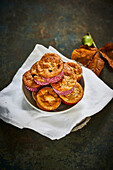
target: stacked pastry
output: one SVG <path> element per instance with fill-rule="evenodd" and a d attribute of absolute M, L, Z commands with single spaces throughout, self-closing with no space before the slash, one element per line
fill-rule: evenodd
<path fill-rule="evenodd" d="M 54 53 L 45 53 L 40 60 L 33 64 L 29 70 L 23 74 L 23 83 L 26 87 L 28 90 L 32 91 L 32 93 L 33 97 L 36 102 L 37 106 L 38 107 L 43 110 L 51 111 L 54 110 L 60 106 L 61 102 L 61 101 L 66 104 L 68 105 L 72 105 L 76 103 L 82 99 L 83 95 L 83 89 L 79 82 L 81 78 L 82 74 L 82 69 L 80 65 L 76 63 L 72 62 L 63 62 L 60 56 Z"/>

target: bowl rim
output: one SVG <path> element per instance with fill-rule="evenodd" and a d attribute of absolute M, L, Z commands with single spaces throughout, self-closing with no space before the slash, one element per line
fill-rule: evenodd
<path fill-rule="evenodd" d="M 64 113 L 69 111 L 76 107 L 76 106 L 82 99 L 77 103 L 76 103 L 73 105 L 71 106 L 73 107 L 69 106 L 71 107 L 64 110 L 58 111 L 49 111 L 41 110 L 40 107 L 39 109 L 37 105 L 37 107 L 30 102 L 25 93 L 24 89 L 25 87 L 27 91 L 27 89 L 23 83 L 22 81 L 22 91 L 25 99 L 30 106 L 36 110 L 43 113 L 47 113 L 51 114 L 52 112 L 52 116 L 54 114 Z M 83 83 L 83 92 L 85 89 L 85 83 L 83 75 L 82 74 L 82 78 L 81 76 Z M 29 91 L 29 92 L 33 93 L 30 91 Z M 31 95 L 32 95 L 32 94 L 31 93 Z M 84 97 L 84 94 L 83 95 Z M 83 97 L 82 96 L 82 98 L 83 98 Z M 34 100 L 34 99 L 33 98 L 33 100 Z"/>

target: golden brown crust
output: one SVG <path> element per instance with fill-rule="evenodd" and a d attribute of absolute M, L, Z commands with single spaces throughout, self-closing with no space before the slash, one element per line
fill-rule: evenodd
<path fill-rule="evenodd" d="M 44 78 L 43 80 L 42 78 L 39 74 L 38 71 L 38 67 L 39 61 L 37 61 L 37 62 L 33 64 L 30 70 L 32 75 L 34 75 L 34 79 L 40 82 L 45 82 Z"/>
<path fill-rule="evenodd" d="M 36 99 L 37 93 L 37 92 L 32 92 L 32 96 L 35 101 L 38 100 Z M 37 101 L 36 103 L 37 105 L 40 109 L 45 110 Z"/>
<path fill-rule="evenodd" d="M 41 106 L 38 102 L 36 102 L 37 106 L 42 110 L 49 111 L 47 110 Z"/>
<path fill-rule="evenodd" d="M 73 70 L 77 77 L 77 79 L 80 79 L 82 75 L 82 68 L 78 63 L 70 62 L 65 63 L 70 66 Z"/>
<path fill-rule="evenodd" d="M 75 87 L 73 91 L 69 94 L 67 95 L 62 95 L 64 96 L 60 95 L 59 95 L 65 102 L 74 104 L 75 103 L 79 102 L 82 98 L 83 96 L 83 89 L 81 85 L 77 82 Z"/>
<path fill-rule="evenodd" d="M 55 93 L 51 87 L 45 87 L 40 90 L 38 92 L 36 96 L 36 102 L 38 107 L 44 110 L 50 111 L 54 110 L 60 105 L 61 101 L 57 94 Z"/>
<path fill-rule="evenodd" d="M 64 64 L 64 74 L 61 80 L 55 83 L 53 83 L 51 84 L 54 89 L 58 91 L 65 92 L 63 91 L 67 91 L 73 88 L 75 85 L 77 81 L 77 78 L 72 68 L 70 67 L 65 63 Z"/>
<path fill-rule="evenodd" d="M 28 71 L 23 74 L 23 78 L 22 79 L 25 86 L 32 88 L 37 88 L 41 85 L 38 85 L 35 83 L 31 73 L 29 69 Z"/>
<path fill-rule="evenodd" d="M 61 72 L 63 69 L 63 61 L 62 61 L 60 56 L 54 53 L 47 53 L 43 56 L 42 56 L 41 60 L 40 60 L 37 68 L 38 70 L 39 75 L 45 78 L 51 78 L 56 76 L 61 73 Z"/>
<path fill-rule="evenodd" d="M 36 62 L 32 65 L 30 70 L 32 75 L 34 75 L 32 74 L 38 75 L 38 71 L 37 66 L 38 68 L 39 61 Z"/>

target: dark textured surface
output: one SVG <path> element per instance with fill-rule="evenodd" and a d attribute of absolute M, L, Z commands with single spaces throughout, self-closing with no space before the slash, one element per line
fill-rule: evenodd
<path fill-rule="evenodd" d="M 80 0 L 77 1 L 73 0 L 59 1 L 61 0 L 41 0 L 2 0 L 0 3 L 0 60 L 1 58 L 0 67 L 0 90 L 7 86 L 11 81 L 16 72 L 26 59 L 33 49 L 36 43 L 42 44 L 47 47 L 51 45 L 61 52 L 61 53 L 70 58 L 73 50 L 81 45 L 81 40 L 82 36 L 89 32 L 91 33 L 96 43 L 99 48 L 109 42 L 113 42 L 113 1 L 107 0 L 97 1 L 99 0 L 88 0 L 84 1 Z M 112 169 L 113 165 L 113 105 L 111 101 L 103 110 L 94 116 L 92 118 L 86 127 L 76 132 L 70 134 L 62 139 L 53 141 L 31 130 L 25 129 L 21 130 L 0 120 L 0 169 L 31 169 L 61 170 L 90 169 Z M 106 62 L 100 77 L 107 85 L 113 88 L 113 71 Z"/>

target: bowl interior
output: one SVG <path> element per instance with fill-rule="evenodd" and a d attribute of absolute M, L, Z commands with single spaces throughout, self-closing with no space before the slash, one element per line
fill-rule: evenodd
<path fill-rule="evenodd" d="M 24 95 L 25 98 L 28 103 L 34 108 L 39 111 L 44 112 L 46 111 L 44 111 L 39 108 L 38 107 L 35 101 L 32 96 L 32 92 L 28 90 L 24 84 L 22 84 L 22 88 Z M 73 105 L 67 105 L 62 102 L 61 101 L 61 105 L 56 109 L 52 111 L 48 111 L 51 112 L 63 112 L 67 111 L 71 109 L 76 105 L 77 105 L 77 103 Z M 83 75 L 80 80 L 79 81 L 79 82 L 83 88 L 84 91 L 85 85 Z"/>

